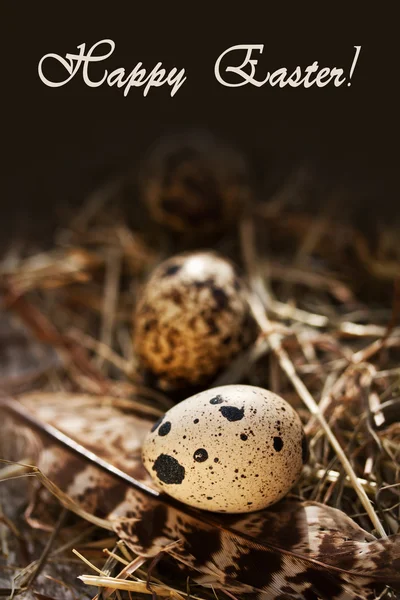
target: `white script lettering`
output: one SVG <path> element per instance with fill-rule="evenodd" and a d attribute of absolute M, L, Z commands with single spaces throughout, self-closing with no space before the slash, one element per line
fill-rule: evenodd
<path fill-rule="evenodd" d="M 152 87 L 159 87 L 166 84 L 170 87 L 170 94 L 172 98 L 186 80 L 185 69 L 178 70 L 175 66 L 167 73 L 166 69 L 162 67 L 162 63 L 158 62 L 154 68 L 148 72 L 140 61 L 127 76 L 124 68 L 118 68 L 110 72 L 105 69 L 102 77 L 94 82 L 89 75 L 89 64 L 104 61 L 112 55 L 115 49 L 115 42 L 110 39 L 105 39 L 95 43 L 86 53 L 86 43 L 76 46 L 80 53 L 66 53 L 65 58 L 53 53 L 45 54 L 38 63 L 38 73 L 42 82 L 50 87 L 62 87 L 71 81 L 77 74 L 82 66 L 82 78 L 85 84 L 90 87 L 99 87 L 105 83 L 109 86 L 115 85 L 119 88 L 124 88 L 124 96 L 126 97 L 132 87 L 143 87 L 143 95 L 146 97 Z M 50 59 L 56 60 L 69 74 L 63 81 L 52 81 L 45 76 L 43 71 L 44 63 Z M 93 55 L 94 51 L 101 45 L 108 45 L 108 50 L 100 55 Z"/>
<path fill-rule="evenodd" d="M 344 69 L 335 67 L 320 67 L 317 61 L 303 68 L 297 66 L 290 74 L 285 66 L 271 72 L 264 73 L 264 78 L 259 79 L 255 77 L 259 60 L 252 57 L 253 52 L 263 53 L 264 45 L 260 44 L 242 44 L 231 47 L 223 52 L 216 61 L 214 71 L 217 81 L 227 87 L 240 87 L 249 84 L 260 87 L 268 83 L 271 87 L 278 86 L 282 88 L 286 86 L 309 88 L 315 86 L 321 88 L 326 86 L 332 82 L 335 87 L 339 87 L 347 81 L 347 86 L 351 85 L 350 81 L 352 76 L 361 50 L 361 46 L 353 46 L 356 50 L 348 78 L 344 77 Z M 244 59 L 239 66 L 226 66 L 221 74 L 221 63 L 224 59 L 234 61 L 231 53 L 235 52 L 235 64 L 237 56 L 237 51 L 245 51 Z M 232 72 L 240 79 L 233 83 L 222 76 Z"/>

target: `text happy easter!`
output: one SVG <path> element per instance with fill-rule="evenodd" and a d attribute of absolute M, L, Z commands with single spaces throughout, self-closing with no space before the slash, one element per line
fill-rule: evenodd
<path fill-rule="evenodd" d="M 62 87 L 80 75 L 87 86 L 94 88 L 104 85 L 115 86 L 123 91 L 123 96 L 127 96 L 131 88 L 142 88 L 143 96 L 147 96 L 151 88 L 167 86 L 172 98 L 187 79 L 185 69 L 174 67 L 169 70 L 164 68 L 162 62 L 158 62 L 153 68 L 147 70 L 140 61 L 131 71 L 121 67 L 110 71 L 105 68 L 101 75 L 94 76 L 90 68 L 91 64 L 106 61 L 115 51 L 115 43 L 110 39 L 104 39 L 94 44 L 87 51 L 85 42 L 77 46 L 78 53 L 68 53 L 63 57 L 54 53 L 45 54 L 40 60 L 38 66 L 38 73 L 42 82 L 49 87 Z M 214 68 L 215 78 L 221 85 L 232 88 L 241 87 L 249 84 L 259 88 L 265 85 L 281 88 L 288 86 L 310 88 L 314 86 L 320 88 L 330 85 L 340 87 L 346 82 L 349 86 L 362 46 L 354 46 L 355 51 L 351 67 L 345 76 L 345 69 L 337 67 L 320 67 L 317 61 L 305 67 L 297 66 L 294 70 L 282 67 L 270 73 L 259 59 L 265 47 L 261 44 L 242 44 L 228 48 L 217 58 Z M 50 80 L 45 74 L 45 68 L 48 61 L 56 61 L 61 67 L 61 72 L 64 77 L 57 81 Z"/>

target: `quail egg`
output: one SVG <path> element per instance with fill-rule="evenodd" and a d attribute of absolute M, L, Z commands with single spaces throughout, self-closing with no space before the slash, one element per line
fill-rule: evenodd
<path fill-rule="evenodd" d="M 152 218 L 157 223 L 173 232 L 184 233 L 213 233 L 224 230 L 235 220 L 252 196 L 248 166 L 243 156 L 233 148 L 208 133 L 191 133 L 162 138 L 152 148 L 143 163 L 139 178 L 140 195 Z"/>
<path fill-rule="evenodd" d="M 279 396 L 262 388 L 246 385 L 227 385 L 203 391 L 174 406 L 155 424 L 145 440 L 142 451 L 144 465 L 159 488 L 176 499 L 197 508 L 217 512 L 237 513 L 250 512 L 265 508 L 281 499 L 298 480 L 307 457 L 307 445 L 300 418 L 295 410 Z"/>
<path fill-rule="evenodd" d="M 231 360 L 255 339 L 256 327 L 249 307 L 246 288 L 231 262 L 213 252 L 194 252 L 174 256 L 159 265 L 145 285 L 137 305 L 135 317 L 134 347 L 140 364 L 151 377 L 155 386 L 165 391 L 184 390 L 209 383 Z"/>

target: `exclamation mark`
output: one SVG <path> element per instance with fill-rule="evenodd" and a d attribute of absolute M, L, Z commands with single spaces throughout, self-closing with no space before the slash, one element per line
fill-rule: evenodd
<path fill-rule="evenodd" d="M 354 46 L 354 47 L 356 50 L 352 65 L 350 71 L 349 78 L 351 79 L 354 72 L 359 55 L 360 54 L 361 46 Z M 351 82 L 348 82 L 347 86 L 351 86 Z"/>

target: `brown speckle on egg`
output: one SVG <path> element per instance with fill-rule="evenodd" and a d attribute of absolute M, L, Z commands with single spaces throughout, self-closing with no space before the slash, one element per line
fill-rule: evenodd
<path fill-rule="evenodd" d="M 261 388 L 245 385 L 229 385 L 204 391 L 181 402 L 168 411 L 164 418 L 166 423 L 171 423 L 171 428 L 167 436 L 158 435 L 157 430 L 149 432 L 143 447 L 143 462 L 148 471 L 165 492 L 177 499 L 198 508 L 217 512 L 238 513 L 260 510 L 276 502 L 286 494 L 299 478 L 306 456 L 305 436 L 299 416 L 287 402 L 275 394 Z M 235 418 L 227 418 L 221 408 L 229 409 L 227 414 Z M 222 435 L 215 436 L 214 431 L 221 427 Z M 175 450 L 176 458 L 170 456 Z M 277 436 L 277 425 L 281 431 Z M 211 402 L 217 398 L 219 402 Z"/>
<path fill-rule="evenodd" d="M 178 390 L 207 384 L 255 339 L 256 327 L 250 311 L 245 285 L 235 286 L 239 276 L 235 267 L 231 262 L 213 252 L 194 252 L 175 256 L 159 265 L 144 286 L 136 309 L 134 341 L 135 351 L 144 370 L 151 374 L 156 386 L 166 391 Z M 227 419 L 234 417 L 228 406 L 222 406 Z M 215 394 L 209 402 L 219 404 L 223 401 Z"/>
<path fill-rule="evenodd" d="M 161 453 L 156 459 L 152 468 L 152 470 L 156 472 L 159 480 L 164 483 L 169 484 L 173 484 L 177 485 L 181 484 L 185 477 L 185 470 L 183 466 L 173 457 L 169 455 Z"/>

